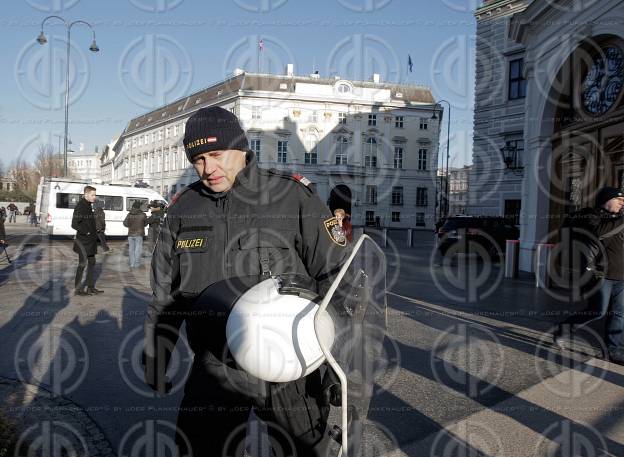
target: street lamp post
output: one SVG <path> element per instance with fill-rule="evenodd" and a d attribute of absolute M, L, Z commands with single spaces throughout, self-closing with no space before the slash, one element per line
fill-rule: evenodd
<path fill-rule="evenodd" d="M 65 119 L 64 142 L 64 177 L 67 177 L 67 171 L 68 135 L 68 120 L 69 98 L 70 56 L 70 49 L 71 29 L 74 24 L 83 24 L 87 26 L 91 29 L 93 36 L 93 40 L 89 50 L 93 52 L 99 52 L 99 47 L 97 46 L 95 32 L 92 26 L 88 22 L 81 20 L 70 22 L 59 16 L 51 15 L 44 19 L 41 24 L 41 32 L 36 41 L 43 46 L 48 41 L 44 34 L 43 29 L 44 23 L 50 19 L 58 19 L 62 21 L 66 28 L 66 73 L 65 96 Z"/>
<path fill-rule="evenodd" d="M 445 189 L 444 193 L 445 199 L 444 213 L 448 218 L 449 206 L 449 171 L 450 149 L 450 131 L 451 111 L 451 107 L 450 103 L 446 100 L 440 100 L 435 105 L 433 114 L 432 119 L 437 119 L 436 113 L 436 109 L 442 102 L 446 103 L 448 107 L 447 140 L 446 162 L 445 179 L 444 177 L 445 185 Z M 444 168 L 444 160 L 442 165 Z"/>

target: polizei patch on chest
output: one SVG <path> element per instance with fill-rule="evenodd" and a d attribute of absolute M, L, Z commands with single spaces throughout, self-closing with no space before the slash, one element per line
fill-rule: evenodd
<path fill-rule="evenodd" d="M 196 238 L 177 240 L 176 243 L 176 249 L 194 249 L 201 248 L 205 247 L 206 243 L 206 239 L 202 237 L 200 238 Z"/>
<path fill-rule="evenodd" d="M 334 217 L 324 221 L 324 225 L 326 229 L 328 234 L 332 241 L 341 246 L 346 246 L 346 235 L 344 230 L 339 224 L 336 218 Z"/>

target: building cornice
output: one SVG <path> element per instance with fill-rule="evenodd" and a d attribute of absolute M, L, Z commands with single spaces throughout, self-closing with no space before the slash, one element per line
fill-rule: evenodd
<path fill-rule="evenodd" d="M 508 16 L 518 13 L 527 7 L 527 0 L 501 0 L 486 4 L 479 8 L 475 12 L 475 17 L 477 21 L 493 19 L 494 18 Z"/>

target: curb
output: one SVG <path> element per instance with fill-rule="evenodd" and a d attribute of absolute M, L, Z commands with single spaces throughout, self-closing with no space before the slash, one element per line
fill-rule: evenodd
<path fill-rule="evenodd" d="M 36 455 L 46 443 L 54 442 L 63 446 L 72 455 L 83 457 L 112 457 L 117 456 L 110 443 L 98 425 L 83 408 L 65 397 L 56 395 L 43 387 L 0 376 L 0 408 L 9 419 L 13 420 L 20 434 L 16 448 L 16 455 Z"/>

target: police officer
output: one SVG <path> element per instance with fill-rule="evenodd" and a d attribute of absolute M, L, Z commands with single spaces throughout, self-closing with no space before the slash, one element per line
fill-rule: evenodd
<path fill-rule="evenodd" d="M 185 151 L 200 179 L 186 188 L 170 206 L 162 225 L 152 261 L 151 281 L 153 297 L 145 323 L 145 365 L 146 383 L 162 394 L 170 388 L 165 372 L 181 325 L 184 320 L 189 344 L 194 353 L 194 359 L 178 418 L 178 442 L 180 455 L 191 450 L 194 455 L 236 455 L 232 449 L 241 443 L 236 434 L 247 421 L 251 407 L 267 424 L 274 443 L 285 446 L 293 442 L 298 456 L 325 454 L 327 407 L 323 400 L 319 369 L 300 380 L 288 383 L 263 383 L 240 370 L 229 356 L 225 336 L 228 306 L 223 296 L 243 287 L 237 278 L 267 277 L 271 275 L 296 274 L 314 278 L 322 294 L 347 255 L 346 241 L 335 236 L 332 228 L 338 223 L 304 177 L 260 168 L 235 115 L 220 107 L 198 109 L 187 121 L 184 140 Z M 183 449 L 189 442 L 192 449 Z"/>

